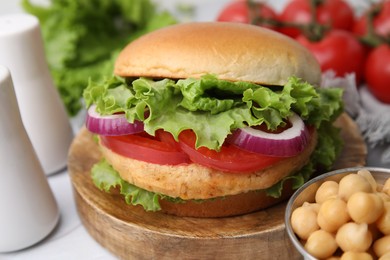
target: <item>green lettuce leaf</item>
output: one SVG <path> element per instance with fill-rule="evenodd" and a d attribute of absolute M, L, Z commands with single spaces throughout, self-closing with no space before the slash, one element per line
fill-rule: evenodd
<path fill-rule="evenodd" d="M 158 128 L 170 132 L 177 141 L 180 132 L 186 129 L 192 129 L 197 136 L 196 147 L 204 146 L 210 149 L 219 150 L 227 137 L 233 130 L 246 126 L 253 126 L 265 123 L 269 129 L 275 129 L 279 126 L 285 124 L 285 120 L 294 111 L 310 124 L 320 127 L 321 122 L 331 121 L 339 115 L 343 109 L 340 99 L 343 92 L 339 89 L 318 89 L 295 77 L 290 78 L 287 84 L 280 91 L 273 91 L 266 87 L 246 82 L 231 82 L 217 79 L 214 75 L 206 75 L 198 79 L 187 79 L 175 81 L 168 79 L 156 80 L 141 78 L 128 82 L 118 77 L 112 77 L 99 84 L 90 81 L 84 92 L 84 96 L 87 106 L 93 103 L 97 104 L 97 111 L 103 114 L 112 114 L 118 112 L 124 112 L 131 123 L 138 119 L 144 121 L 145 131 L 152 136 Z M 144 113 L 145 109 L 149 112 L 149 116 L 144 120 Z"/>
<path fill-rule="evenodd" d="M 120 192 L 124 197 L 127 204 L 136 205 L 142 205 L 146 211 L 157 211 L 161 209 L 159 202 L 159 195 L 155 193 L 151 192 L 145 190 L 135 186 L 123 180 L 115 170 L 103 159 L 98 163 L 93 166 L 91 173 L 92 179 L 96 187 L 107 192 L 109 192 L 113 188 L 119 187 Z"/>
<path fill-rule="evenodd" d="M 111 76 L 114 62 L 120 50 L 128 43 L 144 34 L 162 27 L 176 23 L 176 19 L 167 12 L 158 11 L 156 3 L 150 0 L 51 0 L 49 6 L 42 6 L 34 4 L 29 0 L 22 0 L 21 4 L 25 11 L 38 17 L 41 26 L 47 61 L 56 86 L 70 115 L 75 115 L 82 108 L 81 99 L 82 93 L 90 78 L 96 81 L 102 80 L 106 76 Z"/>

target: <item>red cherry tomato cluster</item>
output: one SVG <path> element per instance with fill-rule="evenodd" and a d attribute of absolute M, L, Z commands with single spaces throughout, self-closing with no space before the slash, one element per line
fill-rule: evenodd
<path fill-rule="evenodd" d="M 317 7 L 315 16 L 318 23 L 329 26 L 333 29 L 338 29 L 350 31 L 353 27 L 354 23 L 354 13 L 351 7 L 345 2 L 341 0 L 327 0 L 320 3 Z M 306 24 L 310 23 L 312 19 L 312 15 L 311 6 L 310 0 L 295 0 L 287 3 L 287 4 L 279 16 L 280 21 L 289 22 L 293 22 L 297 23 Z M 280 31 L 281 32 L 288 35 L 292 37 L 296 37 L 301 34 L 300 30 L 289 27 L 282 27 Z"/>
<path fill-rule="evenodd" d="M 216 19 L 218 21 L 249 23 L 267 27 L 289 36 L 295 39 L 309 49 L 317 59 L 323 71 L 332 69 L 339 76 L 343 77 L 347 73 L 354 73 L 358 84 L 365 82 L 374 95 L 383 102 L 390 103 L 390 0 L 384 0 L 369 7 L 367 11 L 358 17 L 353 8 L 346 0 L 289 0 L 279 13 L 273 10 L 271 6 L 263 2 L 257 4 L 252 0 L 233 0 L 223 8 Z"/>
<path fill-rule="evenodd" d="M 386 0 L 374 5 L 363 15 L 356 20 L 353 30 L 356 36 L 361 37 L 364 41 L 368 49 L 368 53 L 365 64 L 364 75 L 367 86 L 378 100 L 390 104 L 390 0 Z M 370 23 L 366 22 L 371 16 L 372 22 Z M 368 25 L 371 24 L 371 29 Z"/>

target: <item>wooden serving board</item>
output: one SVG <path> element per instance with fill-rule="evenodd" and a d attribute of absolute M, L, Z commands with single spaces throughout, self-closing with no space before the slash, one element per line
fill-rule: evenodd
<path fill-rule="evenodd" d="M 101 157 L 99 150 L 91 135 L 86 129 L 82 129 L 75 139 L 70 149 L 68 165 L 78 212 L 83 224 L 94 239 L 120 259 L 268 259 L 290 259 L 299 258 L 298 252 L 294 249 L 287 236 L 284 229 L 284 214 L 286 201 L 268 209 L 241 216 L 225 218 L 198 218 L 178 217 L 161 213 L 145 212 L 142 208 L 127 205 L 121 195 L 102 192 L 94 186 L 90 177 L 90 169 Z M 342 135 L 345 141 L 345 146 L 341 156 L 334 168 L 341 168 L 365 165 L 366 146 L 358 128 L 352 119 L 344 114 L 337 120 L 337 125 L 342 126 Z"/>

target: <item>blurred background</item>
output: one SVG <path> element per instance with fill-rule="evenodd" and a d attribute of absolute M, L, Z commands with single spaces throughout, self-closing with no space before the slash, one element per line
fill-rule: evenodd
<path fill-rule="evenodd" d="M 195 20 L 206 20 L 206 21 L 215 19 L 218 13 L 227 3 L 231 2 L 231 0 L 166 0 L 162 0 L 158 1 L 153 1 L 162 8 L 166 9 L 174 13 L 177 13 L 177 8 L 183 5 L 192 5 L 197 6 L 196 11 Z M 20 5 L 20 1 L 15 0 L 11 1 L 2 0 L 0 3 L 0 14 L 12 13 L 15 12 L 23 12 L 23 11 Z M 358 10 L 368 5 L 368 2 L 374 2 L 376 1 L 360 0 L 346 0 Z M 275 8 L 279 12 L 288 0 L 273 0 L 271 1 L 263 1 Z M 51 1 L 47 0 L 34 0 L 31 2 L 38 4 L 46 5 Z"/>

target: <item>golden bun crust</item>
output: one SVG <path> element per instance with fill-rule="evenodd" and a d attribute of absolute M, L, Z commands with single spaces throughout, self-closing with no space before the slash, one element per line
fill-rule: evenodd
<path fill-rule="evenodd" d="M 198 199 L 207 199 L 239 194 L 269 188 L 283 178 L 294 173 L 303 167 L 308 162 L 317 142 L 317 132 L 313 129 L 309 143 L 306 147 L 303 152 L 296 156 L 283 159 L 269 167 L 259 171 L 251 173 L 228 173 L 217 170 L 194 163 L 179 165 L 164 165 L 154 164 L 129 158 L 118 154 L 100 144 L 101 151 L 104 157 L 119 174 L 122 178 L 128 182 L 146 190 L 166 195 L 175 198 L 180 198 L 185 200 Z"/>
<path fill-rule="evenodd" d="M 293 39 L 273 31 L 257 26 L 245 24 L 218 22 L 200 22 L 196 23 L 187 23 L 170 26 L 142 36 L 125 47 L 116 60 L 114 73 L 123 77 L 139 77 L 164 78 L 198 78 L 205 74 L 215 74 L 218 78 L 233 81 L 244 81 L 267 85 L 284 85 L 290 76 L 296 76 L 314 85 L 319 85 L 321 76 L 319 64 L 311 53 Z"/>

